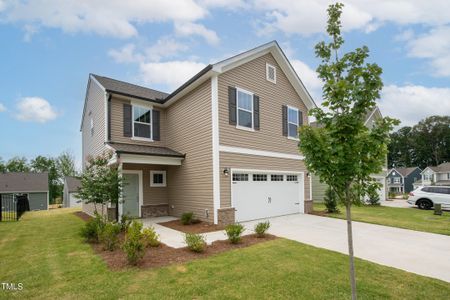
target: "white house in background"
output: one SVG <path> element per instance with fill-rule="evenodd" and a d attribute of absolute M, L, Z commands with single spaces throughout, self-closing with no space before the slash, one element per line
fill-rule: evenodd
<path fill-rule="evenodd" d="M 430 185 L 450 185 L 450 162 L 446 162 L 448 163 L 443 163 L 437 166 L 429 166 L 423 170 L 421 174 L 422 178 L 421 185 L 425 186 Z"/>
<path fill-rule="evenodd" d="M 64 183 L 63 198 L 63 207 L 81 207 L 81 202 L 78 196 L 77 192 L 79 187 L 81 183 L 79 179 L 75 177 L 71 177 L 67 176 L 69 177 L 65 177 Z"/>

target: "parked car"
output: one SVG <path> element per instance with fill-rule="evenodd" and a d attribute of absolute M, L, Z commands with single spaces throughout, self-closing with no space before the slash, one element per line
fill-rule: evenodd
<path fill-rule="evenodd" d="M 442 204 L 442 206 L 450 206 L 450 186 L 427 186 L 425 187 L 420 187 L 413 191 L 409 193 L 408 201 L 407 202 L 412 205 L 417 205 L 421 209 L 430 209 L 436 204 Z"/>

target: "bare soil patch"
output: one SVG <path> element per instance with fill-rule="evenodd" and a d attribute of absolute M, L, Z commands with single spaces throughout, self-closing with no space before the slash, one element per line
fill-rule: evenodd
<path fill-rule="evenodd" d="M 92 217 L 85 213 L 81 211 L 77 211 L 77 212 L 72 213 L 77 216 L 82 219 L 82 220 L 87 221 L 91 219 L 92 219 Z"/>
<path fill-rule="evenodd" d="M 198 259 L 201 259 L 231 250 L 244 248 L 253 245 L 278 238 L 276 236 L 268 234 L 263 238 L 259 238 L 254 235 L 243 236 L 241 242 L 238 244 L 232 244 L 227 240 L 214 242 L 206 247 L 206 250 L 202 253 L 195 253 L 186 248 L 173 248 L 163 244 L 157 247 L 146 248 L 144 257 L 137 265 L 138 268 L 146 269 L 149 268 L 157 268 L 169 265 L 183 263 Z M 92 244 L 93 247 L 96 253 L 102 257 L 110 269 L 115 270 L 125 269 L 129 267 L 125 253 L 119 248 L 113 251 L 104 251 L 102 244 Z"/>
<path fill-rule="evenodd" d="M 163 222 L 158 224 L 172 229 L 186 233 L 194 233 L 196 234 L 201 233 L 205 233 L 223 230 L 225 229 L 225 227 L 220 225 L 213 224 L 201 221 L 199 223 L 187 225 L 183 225 L 180 220 L 173 220 L 171 221 Z"/>

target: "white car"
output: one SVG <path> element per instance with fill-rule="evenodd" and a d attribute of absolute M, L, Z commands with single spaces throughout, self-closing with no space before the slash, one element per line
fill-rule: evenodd
<path fill-rule="evenodd" d="M 412 205 L 417 205 L 421 209 L 430 209 L 436 204 L 440 204 L 444 207 L 450 206 L 450 186 L 426 186 L 424 187 L 420 187 L 413 191 L 409 193 L 409 196 L 407 202 Z"/>

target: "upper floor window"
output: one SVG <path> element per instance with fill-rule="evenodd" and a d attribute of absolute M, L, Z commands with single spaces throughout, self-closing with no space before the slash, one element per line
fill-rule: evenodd
<path fill-rule="evenodd" d="M 428 181 L 431 180 L 431 174 L 427 173 L 424 173 L 423 175 L 423 179 Z"/>
<path fill-rule="evenodd" d="M 267 63 L 266 66 L 266 79 L 271 82 L 274 83 L 276 83 L 276 67 L 272 65 Z"/>
<path fill-rule="evenodd" d="M 253 113 L 254 115 L 253 106 L 253 94 L 249 92 L 245 91 L 241 89 L 237 89 L 237 126 L 246 128 L 253 129 Z"/>
<path fill-rule="evenodd" d="M 92 137 L 94 134 L 94 122 L 92 116 L 90 119 L 90 133 Z"/>
<path fill-rule="evenodd" d="M 398 184 L 399 182 L 400 184 L 400 177 L 394 177 L 394 183 Z"/>
<path fill-rule="evenodd" d="M 152 119 L 151 121 L 152 114 L 152 110 L 149 108 L 138 106 L 133 105 L 133 137 L 143 138 L 148 139 L 152 139 Z"/>
<path fill-rule="evenodd" d="M 299 115 L 299 113 L 298 109 L 292 107 L 288 107 L 288 137 L 296 139 L 298 139 Z"/>

